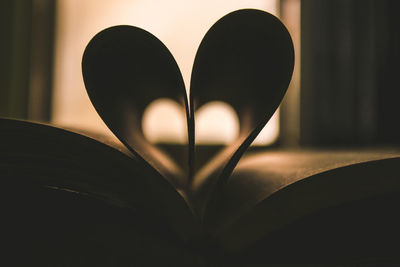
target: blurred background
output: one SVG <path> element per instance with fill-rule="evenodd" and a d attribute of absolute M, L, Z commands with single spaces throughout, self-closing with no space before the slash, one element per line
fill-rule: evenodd
<path fill-rule="evenodd" d="M 60 126 L 111 134 L 96 113 L 86 94 L 81 73 L 81 59 L 85 46 L 96 33 L 112 25 L 125 24 L 138 26 L 154 34 L 170 49 L 182 71 L 186 85 L 189 85 L 190 74 L 196 50 L 204 34 L 219 18 L 232 11 L 243 8 L 255 8 L 265 10 L 279 17 L 290 31 L 295 45 L 296 60 L 295 71 L 289 89 L 279 110 L 270 121 L 257 141 L 259 145 L 276 147 L 321 146 L 368 146 L 400 144 L 399 106 L 400 93 L 397 79 L 399 60 L 398 1 L 386 0 L 257 0 L 193 1 L 175 0 L 171 1 L 151 0 L 5 0 L 0 2 L 1 52 L 0 71 L 0 116 L 46 122 Z M 146 135 L 153 142 L 182 142 L 180 131 L 186 127 L 167 103 L 162 101 L 150 105 L 142 124 Z M 234 138 L 239 123 L 234 110 L 222 103 L 206 114 L 203 129 L 209 129 L 219 132 L 210 134 L 221 138 L 208 141 L 206 132 L 199 140 L 205 143 L 225 143 Z M 163 124 L 163 114 L 177 119 L 171 124 Z M 209 118 L 216 118 L 214 122 Z"/>

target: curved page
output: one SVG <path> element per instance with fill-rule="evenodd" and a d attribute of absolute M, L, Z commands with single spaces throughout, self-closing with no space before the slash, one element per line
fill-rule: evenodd
<path fill-rule="evenodd" d="M 231 105 L 239 115 L 240 123 L 240 132 L 238 138 L 223 151 L 211 159 L 209 163 L 195 175 L 194 188 L 202 193 L 212 191 L 218 191 L 228 179 L 231 173 L 242 155 L 265 125 L 278 107 L 286 91 L 290 81 L 294 64 L 294 52 L 291 38 L 287 30 L 277 17 L 259 10 L 245 9 L 233 12 L 225 16 L 212 26 L 203 39 L 197 52 L 192 72 L 190 94 L 190 106 L 191 118 L 195 124 L 196 110 L 206 103 L 212 101 L 222 101 Z M 200 205 L 200 210 L 204 209 L 205 202 Z M 217 190 L 212 189 L 217 183 Z M 213 204 L 209 204 L 211 210 Z M 218 197 L 214 194 L 212 198 Z M 193 135 L 194 129 L 191 129 Z"/>
<path fill-rule="evenodd" d="M 90 138 L 54 127 L 28 122 L 4 119 L 0 119 L 0 167 L 2 179 L 9 179 L 20 182 L 22 187 L 26 182 L 66 190 L 70 190 L 100 198 L 114 205 L 140 210 L 169 225 L 182 239 L 188 239 L 197 231 L 192 213 L 184 199 L 163 177 L 147 164 L 143 164 L 143 160 L 133 158 L 117 150 Z"/>
<path fill-rule="evenodd" d="M 123 25 L 112 27 L 104 30 L 99 33 L 90 41 L 85 50 L 82 61 L 82 71 L 87 92 L 96 110 L 108 127 L 130 151 L 148 162 L 177 188 L 182 188 L 186 186 L 189 161 L 182 165 L 183 169 L 172 159 L 152 144 L 147 141 L 142 132 L 142 118 L 145 108 L 153 101 L 160 98 L 167 98 L 179 103 L 188 117 L 188 112 L 186 91 L 181 73 L 172 55 L 162 42 L 145 30 L 136 27 Z"/>
<path fill-rule="evenodd" d="M 288 151 L 259 153 L 246 157 L 239 163 L 223 193 L 223 201 L 218 208 L 221 212 L 218 216 L 210 218 L 209 225 L 213 226 L 214 233 L 228 250 L 237 250 L 265 237 L 288 224 L 319 210 L 356 200 L 393 192 L 400 192 L 400 153 L 396 151 L 385 151 L 363 150 L 358 152 L 350 151 Z"/>

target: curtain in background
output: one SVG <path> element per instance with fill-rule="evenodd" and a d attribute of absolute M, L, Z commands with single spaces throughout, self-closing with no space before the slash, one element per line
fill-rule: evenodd
<path fill-rule="evenodd" d="M 302 36 L 301 51 L 302 55 L 301 78 L 301 140 L 303 145 L 320 145 L 327 146 L 331 145 L 366 144 L 400 144 L 400 128 L 399 119 L 400 111 L 399 98 L 400 94 L 398 80 L 399 66 L 399 36 L 398 1 L 384 0 L 302 0 L 301 6 L 302 10 L 301 26 Z"/>
<path fill-rule="evenodd" d="M 0 47 L 0 116 L 15 118 L 48 121 L 50 117 L 50 103 L 52 79 L 52 72 L 54 24 L 54 19 L 55 1 L 51 0 L 6 0 L 0 2 L 0 34 L 1 38 Z"/>

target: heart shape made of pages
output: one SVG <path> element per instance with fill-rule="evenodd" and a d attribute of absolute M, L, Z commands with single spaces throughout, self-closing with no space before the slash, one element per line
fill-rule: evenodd
<path fill-rule="evenodd" d="M 212 26 L 203 39 L 197 51 L 191 76 L 190 95 L 188 100 L 182 76 L 176 61 L 163 43 L 147 31 L 133 26 L 115 26 L 101 31 L 88 44 L 83 55 L 82 66 L 84 82 L 89 96 L 95 108 L 105 123 L 132 153 L 153 167 L 178 188 L 189 186 L 206 189 L 200 191 L 209 191 L 209 185 L 223 186 L 242 155 L 263 128 L 279 105 L 289 85 L 294 65 L 294 51 L 291 38 L 286 28 L 275 16 L 263 11 L 252 9 L 244 9 L 230 13 L 222 18 Z M 180 103 L 187 119 L 188 134 L 187 169 L 183 170 L 153 145 L 146 140 L 142 132 L 141 123 L 144 110 L 150 103 L 159 98 L 168 98 Z M 197 173 L 193 173 L 195 142 L 195 111 L 209 101 L 222 101 L 231 105 L 239 115 L 240 131 L 238 138 L 228 146 Z"/>

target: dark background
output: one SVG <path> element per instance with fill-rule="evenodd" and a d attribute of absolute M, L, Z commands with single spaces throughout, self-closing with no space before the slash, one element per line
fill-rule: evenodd
<path fill-rule="evenodd" d="M 400 97 L 398 75 L 400 57 L 399 52 L 399 2 L 391 0 L 301 0 L 301 88 L 300 111 L 300 144 L 306 146 L 317 146 L 400 145 L 400 127 L 399 122 L 400 108 L 399 101 Z M 50 120 L 53 51 L 54 43 L 55 1 L 48 0 L 0 1 L 0 27 L 1 31 L 0 54 L 0 116 L 45 121 Z"/>
<path fill-rule="evenodd" d="M 399 22 L 399 2 L 390 0 L 301 0 L 301 51 L 302 55 L 301 80 L 301 143 L 308 145 L 345 145 L 352 144 L 356 145 L 375 144 L 400 144 L 400 127 L 399 123 L 400 107 L 399 102 L 400 98 L 399 83 L 399 42 L 400 32 L 398 28 Z"/>

